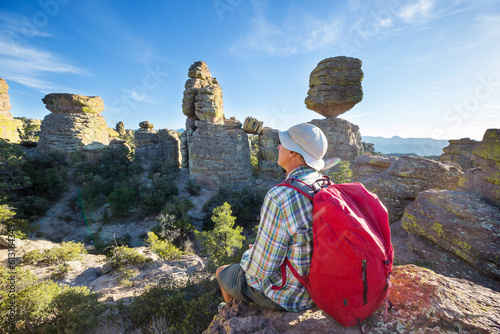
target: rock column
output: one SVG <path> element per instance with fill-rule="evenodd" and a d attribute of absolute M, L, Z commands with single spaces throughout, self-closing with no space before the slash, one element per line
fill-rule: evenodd
<path fill-rule="evenodd" d="M 0 138 L 5 139 L 13 143 L 16 143 L 20 141 L 20 138 L 17 129 L 22 127 L 22 121 L 14 119 L 10 111 L 11 107 L 10 99 L 8 93 L 9 87 L 5 80 L 0 78 Z"/>
<path fill-rule="evenodd" d="M 67 153 L 81 151 L 83 147 L 92 144 L 109 145 L 109 137 L 108 128 L 104 118 L 100 114 L 104 109 L 104 104 L 101 98 L 97 96 L 86 96 L 70 94 L 53 93 L 45 96 L 42 100 L 51 113 L 46 116 L 42 122 L 38 149 L 44 152 L 55 151 Z"/>

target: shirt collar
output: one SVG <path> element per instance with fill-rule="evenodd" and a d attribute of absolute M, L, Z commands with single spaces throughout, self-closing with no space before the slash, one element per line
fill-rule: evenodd
<path fill-rule="evenodd" d="M 292 177 L 295 178 L 299 178 L 305 175 L 309 174 L 317 171 L 308 166 L 301 166 L 299 167 L 298 167 L 293 170 L 288 174 L 287 179 Z"/>

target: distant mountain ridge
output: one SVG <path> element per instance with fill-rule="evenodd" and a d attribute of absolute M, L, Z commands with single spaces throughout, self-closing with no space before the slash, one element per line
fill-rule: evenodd
<path fill-rule="evenodd" d="M 443 140 L 428 138 L 403 138 L 398 136 L 394 136 L 391 138 L 366 136 L 362 136 L 362 141 L 375 144 L 375 151 L 384 154 L 396 153 L 405 154 L 413 153 L 419 156 L 438 156 L 443 153 L 442 149 L 450 144 L 447 140 Z"/>

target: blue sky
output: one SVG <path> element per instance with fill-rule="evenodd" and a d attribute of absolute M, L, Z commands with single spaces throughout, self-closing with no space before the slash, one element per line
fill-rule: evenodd
<path fill-rule="evenodd" d="M 233 116 L 243 122 L 247 116 L 255 117 L 271 128 L 285 129 L 294 124 L 324 117 L 304 107 L 310 73 L 322 59 L 342 55 L 360 58 L 363 63 L 363 100 L 341 117 L 359 126 L 364 136 L 432 137 L 438 139 L 481 138 L 487 128 L 500 127 L 500 1 L 486 0 L 464 1 L 460 0 L 314 1 L 217 0 L 181 1 L 42 0 L 37 1 L 0 0 L 0 76 L 8 81 L 13 115 L 42 119 L 48 113 L 41 100 L 45 94 L 57 92 L 100 96 L 105 104 L 104 116 L 110 128 L 122 120 L 126 128 L 137 129 L 140 121 L 148 120 L 158 128 L 180 129 L 184 127 L 185 119 L 181 109 L 183 92 L 189 66 L 195 61 L 204 60 L 222 87 L 226 118 Z"/>

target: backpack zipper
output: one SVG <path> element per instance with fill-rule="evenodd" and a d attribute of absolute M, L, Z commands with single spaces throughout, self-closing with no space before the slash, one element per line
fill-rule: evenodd
<path fill-rule="evenodd" d="M 367 288 L 368 288 L 367 284 L 367 280 L 366 273 L 367 263 L 366 259 L 363 259 L 362 262 L 362 273 L 363 291 L 363 305 L 366 305 L 367 303 Z"/>

